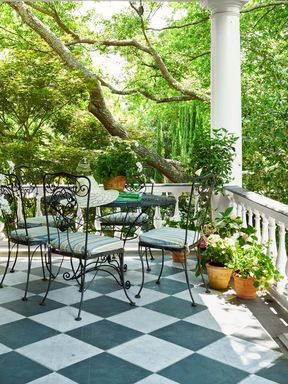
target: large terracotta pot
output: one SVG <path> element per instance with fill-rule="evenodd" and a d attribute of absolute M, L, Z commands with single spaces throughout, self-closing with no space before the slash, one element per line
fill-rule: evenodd
<path fill-rule="evenodd" d="M 214 289 L 224 290 L 227 289 L 230 281 L 233 270 L 219 266 L 215 266 L 208 263 L 206 263 L 206 268 L 208 276 L 209 282 L 210 287 Z"/>
<path fill-rule="evenodd" d="M 181 263 L 185 262 L 186 254 L 184 251 L 173 251 L 171 252 L 172 254 L 172 258 L 173 262 L 180 263 Z"/>
<path fill-rule="evenodd" d="M 252 284 L 255 282 L 255 278 L 252 277 L 248 278 L 243 278 L 236 274 L 238 273 L 234 273 L 233 275 L 234 281 L 234 287 L 236 294 L 237 297 L 244 299 L 255 299 L 257 296 L 257 288 Z"/>
<path fill-rule="evenodd" d="M 125 187 L 126 181 L 127 183 L 127 178 L 124 176 L 116 176 L 116 177 L 109 179 L 107 179 L 104 183 L 104 188 L 107 189 L 112 189 L 120 191 L 123 191 Z"/>

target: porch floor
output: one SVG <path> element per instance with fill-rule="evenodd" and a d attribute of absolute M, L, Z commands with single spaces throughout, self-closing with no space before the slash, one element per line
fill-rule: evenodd
<path fill-rule="evenodd" d="M 102 273 L 98 275 L 84 295 L 82 321 L 74 321 L 80 294 L 74 282 L 64 281 L 61 274 L 54 280 L 45 306 L 38 305 L 48 282 L 43 281 L 40 258 L 33 259 L 28 301 L 21 300 L 25 286 L 27 259 L 20 257 L 13 274 L 8 273 L 3 287 L 0 291 L 0 382 L 4 384 L 74 384 L 131 384 L 193 384 L 228 384 L 233 383 L 252 384 L 287 383 L 288 371 L 288 360 L 284 349 L 278 341 L 277 336 L 288 331 L 288 314 L 265 296 L 254 301 L 237 300 L 232 289 L 223 293 L 212 291 L 208 295 L 198 279 L 192 276 L 192 281 L 198 285 L 192 290 L 198 306 L 191 306 L 181 266 L 172 262 L 168 256 L 165 262 L 164 275 L 159 286 L 154 283 L 160 266 L 158 257 L 152 263 L 152 271 L 146 274 L 146 280 L 141 299 L 135 299 L 136 306 L 132 307 L 128 304 L 123 291 L 112 278 Z M 125 277 L 133 283 L 129 293 L 132 298 L 137 290 L 141 275 L 140 263 L 136 257 L 128 256 L 126 260 L 128 267 Z M 0 272 L 2 275 L 5 259 L 0 257 Z M 63 271 L 68 270 L 68 264 L 63 263 Z M 61 262 L 55 259 L 55 267 Z"/>

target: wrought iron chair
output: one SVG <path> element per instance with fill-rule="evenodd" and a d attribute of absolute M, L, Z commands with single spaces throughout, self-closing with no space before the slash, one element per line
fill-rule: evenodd
<path fill-rule="evenodd" d="M 50 286 L 55 277 L 52 273 L 52 254 L 55 254 L 70 258 L 71 268 L 71 272 L 65 272 L 62 277 L 66 280 L 75 280 L 79 285 L 81 291 L 78 313 L 76 320 L 81 320 L 81 312 L 83 304 L 84 293 L 88 287 L 96 277 L 98 271 L 105 271 L 115 278 L 116 282 L 122 287 L 127 298 L 130 304 L 134 304 L 129 297 L 126 289 L 130 288 L 130 283 L 124 280 L 124 252 L 123 241 L 116 238 L 96 235 L 90 231 L 94 230 L 90 212 L 90 204 L 91 180 L 85 176 L 78 176 L 65 173 L 56 173 L 52 174 L 45 174 L 43 182 L 45 215 L 47 219 L 48 245 L 47 257 L 48 269 L 50 272 L 47 290 L 42 302 L 43 305 L 49 292 Z M 56 237 L 50 234 L 51 229 L 48 218 L 51 214 L 56 225 L 57 233 Z M 86 284 L 86 275 L 88 272 L 93 273 L 93 278 Z"/>
<path fill-rule="evenodd" d="M 116 234 L 118 233 L 120 238 L 126 243 L 128 239 L 132 240 L 138 237 L 139 230 L 147 227 L 149 220 L 149 212 L 144 212 L 139 209 L 127 208 L 123 210 L 118 209 L 117 211 L 105 215 L 99 216 L 98 221 L 101 225 L 101 229 L 104 230 L 110 228 L 112 232 Z M 137 173 L 132 183 L 127 183 L 125 186 L 125 191 L 119 195 L 118 199 L 130 199 L 132 203 L 134 199 L 140 198 L 143 193 L 148 193 L 153 194 L 154 185 L 154 181 L 151 179 L 151 186 L 149 190 L 146 181 L 146 176 L 142 173 Z"/>
<path fill-rule="evenodd" d="M 20 180 L 16 174 L 8 174 L 0 173 L 1 181 L 0 191 L 2 199 L 6 202 L 7 209 L 2 209 L 2 213 L 4 220 L 4 230 L 8 240 L 8 254 L 6 266 L 0 283 L 0 287 L 3 287 L 3 283 L 10 265 L 11 257 L 15 250 L 15 257 L 11 272 L 13 272 L 15 264 L 17 260 L 20 245 L 27 246 L 27 280 L 23 300 L 26 301 L 27 297 L 32 259 L 39 249 L 43 260 L 43 247 L 46 243 L 48 239 L 46 226 L 41 226 L 29 228 L 26 221 L 26 217 L 27 211 L 30 205 L 30 191 L 22 187 Z M 21 221 L 22 223 L 22 228 L 17 224 Z M 52 229 L 51 233 L 56 233 L 56 229 Z"/>
<path fill-rule="evenodd" d="M 182 219 L 183 225 L 181 228 L 163 227 L 157 229 L 153 229 L 140 235 L 139 240 L 139 252 L 142 268 L 142 280 L 141 285 L 136 297 L 140 297 L 141 292 L 144 284 L 144 267 L 143 256 L 147 259 L 147 252 L 153 249 L 161 250 L 162 258 L 161 268 L 156 283 L 160 284 L 161 275 L 163 271 L 165 251 L 174 251 L 185 252 L 185 255 L 183 264 L 187 285 L 192 302 L 192 306 L 196 306 L 192 293 L 189 278 L 187 266 L 187 258 L 192 251 L 196 251 L 197 260 L 197 264 L 207 292 L 208 290 L 201 268 L 199 246 L 201 234 L 207 218 L 211 203 L 211 199 L 215 181 L 215 176 L 211 174 L 201 177 L 196 177 L 191 180 L 191 186 L 186 213 Z"/>

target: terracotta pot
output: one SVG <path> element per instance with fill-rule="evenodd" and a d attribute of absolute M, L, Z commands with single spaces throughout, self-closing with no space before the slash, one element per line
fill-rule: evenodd
<path fill-rule="evenodd" d="M 173 262 L 179 263 L 183 263 L 184 262 L 186 257 L 186 253 L 183 251 L 174 251 L 170 252 L 172 253 L 172 258 Z"/>
<path fill-rule="evenodd" d="M 107 189 L 112 189 L 120 191 L 123 191 L 125 187 L 126 181 L 127 183 L 127 178 L 124 176 L 116 176 L 116 177 L 109 179 L 107 179 L 104 183 L 104 188 Z"/>
<path fill-rule="evenodd" d="M 232 269 L 228 269 L 220 266 L 215 266 L 208 263 L 206 263 L 206 268 L 208 276 L 210 288 L 222 290 L 227 289 L 230 281 L 233 270 Z"/>
<path fill-rule="evenodd" d="M 252 284 L 255 282 L 255 278 L 252 277 L 248 278 L 243 278 L 236 274 L 238 273 L 234 273 L 233 275 L 234 281 L 234 287 L 236 294 L 237 297 L 244 299 L 255 299 L 257 296 L 257 288 Z"/>

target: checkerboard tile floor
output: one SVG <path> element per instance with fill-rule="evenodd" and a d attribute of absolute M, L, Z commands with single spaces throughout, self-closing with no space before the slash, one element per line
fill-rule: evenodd
<path fill-rule="evenodd" d="M 135 299 L 136 307 L 129 306 L 122 290 L 112 278 L 102 273 L 93 281 L 85 294 L 82 321 L 75 321 L 79 296 L 76 283 L 64 281 L 60 274 L 53 283 L 45 306 L 38 305 L 48 283 L 42 280 L 40 260 L 33 260 L 29 290 L 29 298 L 27 302 L 22 301 L 27 261 L 22 257 L 18 262 L 14 273 L 8 274 L 0 293 L 0 384 L 95 384 L 177 384 L 218 384 L 257 384 L 288 383 L 288 362 L 278 346 L 247 307 L 244 301 L 237 301 L 232 291 L 224 294 L 214 291 L 208 295 L 195 277 L 193 282 L 198 285 L 192 290 L 198 307 L 191 306 L 181 266 L 173 263 L 167 258 L 165 262 L 164 275 L 159 286 L 155 284 L 159 264 L 156 258 L 152 263 L 152 271 L 146 274 L 146 282 L 140 299 Z M 128 293 L 133 297 L 137 291 L 141 275 L 140 264 L 138 258 L 127 257 L 128 269 L 125 276 L 133 283 Z M 0 273 L 3 273 L 4 259 L 0 259 Z M 64 262 L 62 271 L 68 270 L 70 264 Z M 55 268 L 61 261 L 56 259 Z"/>

